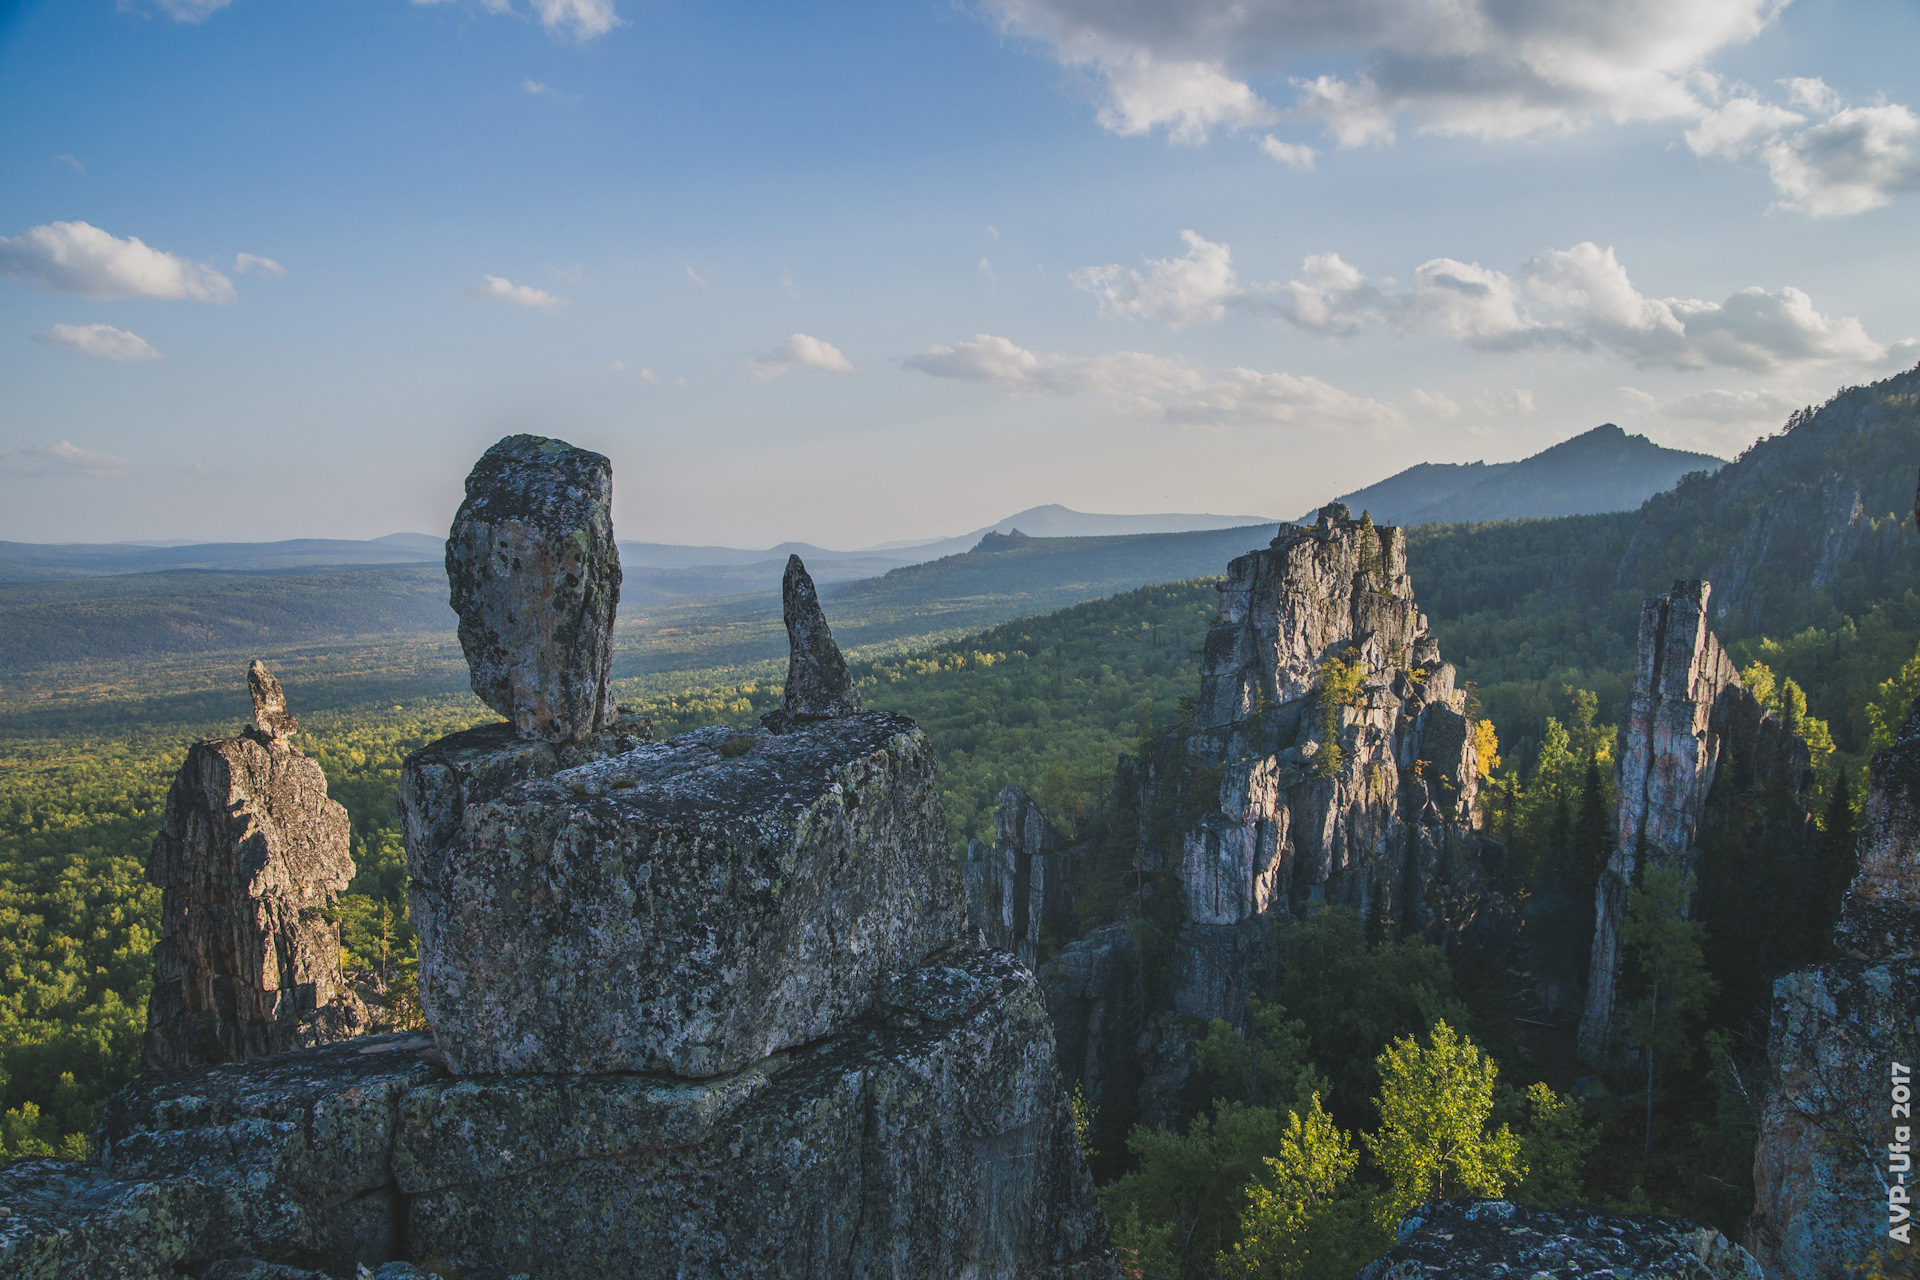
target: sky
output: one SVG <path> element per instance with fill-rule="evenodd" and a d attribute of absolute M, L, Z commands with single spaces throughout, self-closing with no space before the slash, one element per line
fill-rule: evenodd
<path fill-rule="evenodd" d="M 445 531 L 478 453 L 513 431 L 557 436 L 612 458 L 620 538 L 758 547 L 793 538 L 839 548 L 956 534 L 1032 505 L 1290 517 L 1417 462 L 1511 461 L 1609 420 L 1663 444 L 1730 457 L 1805 405 L 1920 362 L 1920 5 L 1879 0 L 901 0 L 884 3 L 692 3 L 663 0 L 0 0 L 0 540 L 262 540 Z"/>

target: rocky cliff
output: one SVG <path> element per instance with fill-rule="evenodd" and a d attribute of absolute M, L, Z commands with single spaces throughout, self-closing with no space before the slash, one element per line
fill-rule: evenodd
<path fill-rule="evenodd" d="M 298 728 L 278 683 L 259 661 L 248 672 L 256 716 L 243 735 L 195 743 L 174 780 L 147 866 L 148 879 L 162 890 L 162 935 L 156 946 L 143 1059 L 149 1067 L 172 1068 L 244 1059 L 363 1034 L 369 1015 L 341 974 L 339 929 L 325 911 L 353 877 L 348 814 L 328 797 L 324 772 L 291 742 Z"/>
<path fill-rule="evenodd" d="M 1623 1215 L 1585 1207 L 1546 1210 L 1506 1201 L 1445 1201 L 1421 1208 L 1399 1225 L 1397 1247 L 1360 1270 L 1353 1280 L 1574 1280 L 1581 1277 L 1608 1277 L 1612 1280 L 1762 1280 L 1754 1258 L 1713 1229 L 1684 1219 L 1646 1215 Z"/>
<path fill-rule="evenodd" d="M 1760 1118 L 1754 1170 L 1756 1201 L 1746 1240 L 1774 1280 L 1834 1280 L 1856 1273 L 1877 1256 L 1889 1276 L 1920 1264 L 1912 1245 L 1910 1088 L 1899 1089 L 1902 1073 L 1920 1061 L 1920 708 L 1918 702 L 1892 745 L 1874 756 L 1858 848 L 1859 868 L 1843 904 L 1833 960 L 1789 974 L 1775 982 L 1768 1049 L 1769 1087 Z"/>
<path fill-rule="evenodd" d="M 997 949 L 1013 955 L 1030 968 L 1036 964 L 1043 932 L 1057 939 L 1069 928 L 1073 854 L 1069 843 L 1022 788 L 1011 785 L 999 791 L 993 842 L 970 841 L 963 873 L 970 923 Z"/>
<path fill-rule="evenodd" d="M 1634 686 L 1618 742 L 1613 850 L 1596 889 L 1596 917 L 1586 1002 L 1579 1035 L 1579 1055 L 1589 1063 L 1617 1065 L 1626 1059 L 1617 1005 L 1617 989 L 1624 963 L 1620 933 L 1629 894 L 1643 866 L 1654 861 L 1696 872 L 1709 796 L 1721 772 L 1738 770 L 1743 780 L 1795 798 L 1804 792 L 1809 777 L 1806 747 L 1743 686 L 1733 664 L 1707 626 L 1711 584 L 1698 580 L 1675 582 L 1669 593 L 1647 600 L 1642 609 Z"/>
<path fill-rule="evenodd" d="M 1046 1277 L 1115 1280 L 1118 1275 L 1058 1070 L 1045 1005 L 1028 969 L 969 940 L 928 741 L 908 719 L 859 711 L 803 565 L 790 565 L 786 614 L 800 679 L 784 712 L 757 730 L 706 729 L 656 743 L 646 722 L 600 705 L 609 654 L 594 628 L 556 626 L 522 612 L 540 593 L 515 574 L 539 576 L 571 617 L 582 585 L 553 568 L 600 545 L 607 495 L 598 465 L 552 469 L 577 452 L 557 442 L 515 437 L 482 459 L 461 511 L 538 512 L 537 528 L 495 519 L 481 559 L 449 559 L 477 687 L 498 688 L 512 722 L 443 738 L 407 759 L 401 789 L 428 1035 L 384 1035 L 198 1070 L 148 1072 L 110 1101 L 96 1165 L 30 1162 L 0 1176 L 0 1271 L 37 1277 L 198 1275 L 223 1280 L 305 1280 L 377 1267 L 383 1280 L 430 1274 L 453 1280 L 625 1280 L 629 1277 Z M 499 466 L 502 446 L 529 465 Z"/>
<path fill-rule="evenodd" d="M 1404 535 L 1335 505 L 1322 510 L 1313 528 L 1283 527 L 1270 546 L 1232 560 L 1203 652 L 1201 689 L 1189 723 L 1148 743 L 1138 760 L 1122 759 L 1115 781 L 1116 808 L 1135 856 L 1138 911 L 1170 945 L 1150 961 L 1124 930 L 1102 929 L 1041 967 L 1070 1072 L 1098 1103 L 1127 1114 L 1133 1105 L 1111 1095 L 1138 1082 L 1138 1114 L 1150 1123 L 1177 1124 L 1180 1093 L 1190 1066 L 1190 1028 L 1219 1017 L 1241 1025 L 1264 958 L 1265 926 L 1322 902 L 1351 906 L 1396 932 L 1420 933 L 1444 944 L 1502 928 L 1503 908 L 1482 865 L 1474 809 L 1480 778 L 1466 699 L 1418 607 L 1406 569 Z"/>

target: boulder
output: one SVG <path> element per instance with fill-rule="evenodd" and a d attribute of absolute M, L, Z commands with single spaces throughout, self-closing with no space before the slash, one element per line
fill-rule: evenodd
<path fill-rule="evenodd" d="M 360 1034 L 368 1026 L 366 1008 L 342 978 L 338 926 L 326 917 L 328 907 L 354 876 L 347 811 L 328 797 L 325 773 L 289 741 L 294 725 L 276 680 L 256 661 L 249 674 L 255 700 L 255 725 L 243 736 L 195 743 L 174 780 L 147 867 L 148 879 L 162 890 L 162 935 L 156 946 L 144 1055 L 148 1066 L 170 1068 L 247 1058 Z"/>
<path fill-rule="evenodd" d="M 579 741 L 613 724 L 616 714 L 610 680 L 613 631 L 622 576 L 610 516 L 612 482 L 610 461 L 602 455 L 535 435 L 505 437 L 485 452 L 466 480 L 466 496 L 449 531 L 445 554 L 451 597 L 475 695 L 510 721 L 519 736 L 552 741 Z"/>
<path fill-rule="evenodd" d="M 1567 1280 L 1608 1277 L 1612 1280 L 1762 1280 L 1753 1257 L 1712 1228 L 1684 1219 L 1651 1215 L 1623 1215 L 1586 1207 L 1540 1209 L 1506 1201 L 1445 1201 L 1421 1208 L 1400 1223 L 1396 1248 L 1361 1269 L 1353 1280 Z"/>
<path fill-rule="evenodd" d="M 910 720 L 887 712 L 799 724 L 787 733 L 706 728 L 663 742 L 585 744 L 566 760 L 530 752 L 501 725 L 453 735 L 408 757 L 400 797 L 412 874 L 410 901 L 419 938 L 421 1002 L 456 1073 L 657 1071 L 696 1077 L 734 1072 L 768 1055 L 844 1029 L 876 1000 L 884 982 L 960 936 L 961 895 L 936 784 L 934 750 Z"/>
<path fill-rule="evenodd" d="M 97 1167 L 54 1158 L 26 1157 L 0 1170 L 0 1273 L 18 1280 L 175 1280 L 178 1265 L 189 1260 L 210 1227 L 210 1198 L 202 1187 L 186 1178 L 169 1177 L 153 1181 L 123 1181 Z"/>

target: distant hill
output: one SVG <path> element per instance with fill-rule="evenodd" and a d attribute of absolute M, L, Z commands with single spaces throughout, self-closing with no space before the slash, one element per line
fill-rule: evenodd
<path fill-rule="evenodd" d="M 1373 485 L 1336 498 L 1356 511 L 1367 510 L 1377 522 L 1407 526 L 1595 514 L 1633 510 L 1655 494 L 1671 489 L 1687 473 L 1715 470 L 1725 463 L 1714 456 L 1665 448 L 1640 435 L 1630 435 L 1614 424 L 1605 424 L 1520 461 L 1510 463 L 1418 464 Z M 1301 522 L 1311 522 L 1315 513 L 1308 512 Z"/>
<path fill-rule="evenodd" d="M 392 565 L 441 561 L 443 540 L 415 533 L 399 533 L 372 540 L 300 539 L 260 543 L 195 543 L 166 546 L 137 543 L 87 544 L 53 544 L 0 542 L 0 583 L 42 582 L 79 577 L 167 572 L 177 570 L 280 571 L 321 567 Z"/>

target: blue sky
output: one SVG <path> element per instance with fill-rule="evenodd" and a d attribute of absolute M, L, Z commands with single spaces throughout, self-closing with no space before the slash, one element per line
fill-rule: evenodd
<path fill-rule="evenodd" d="M 444 530 L 473 457 L 509 430 L 559 435 L 614 458 L 619 535 L 660 541 L 853 545 L 961 532 L 1030 505 L 1288 515 L 1417 462 L 1515 459 L 1606 420 L 1666 443 L 1730 456 L 1799 405 L 1920 361 L 1919 9 L 1910 4 L 1747 0 L 1460 0 L 1096 0 L 698 5 L 657 0 L 0 0 L 0 539 L 257 539 Z"/>

